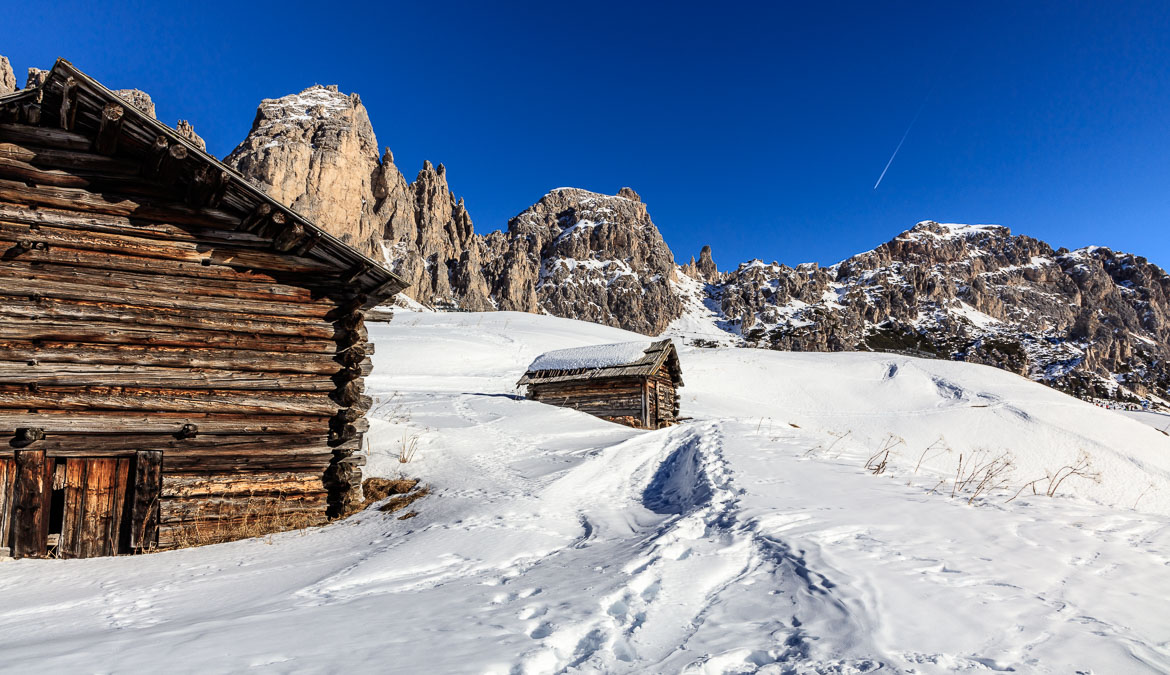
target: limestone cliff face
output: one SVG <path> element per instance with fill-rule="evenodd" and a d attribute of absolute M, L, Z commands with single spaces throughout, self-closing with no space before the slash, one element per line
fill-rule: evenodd
<path fill-rule="evenodd" d="M 335 86 L 327 87 L 317 85 L 297 94 L 261 101 L 249 136 L 229 154 L 225 161 L 264 186 L 273 197 L 291 206 L 332 234 L 367 254 L 374 254 L 382 233 L 372 217 L 373 176 L 379 167 L 376 141 L 365 109 L 358 96 L 341 94 Z"/>
<path fill-rule="evenodd" d="M 11 93 L 16 91 L 16 80 L 14 72 L 7 57 L 0 56 L 0 95 Z"/>
<path fill-rule="evenodd" d="M 673 257 L 635 192 L 625 187 L 616 197 L 571 189 L 553 191 L 509 223 L 508 231 L 477 235 L 464 203 L 451 191 L 445 166 L 425 162 L 412 183 L 400 173 L 388 148 L 379 158 L 373 129 L 357 95 L 344 95 L 334 87 L 315 86 L 298 94 L 262 101 L 249 135 L 225 160 L 278 198 L 361 251 L 384 259 L 411 284 L 405 294 L 429 306 L 452 306 L 475 311 L 498 309 L 551 313 L 601 322 L 650 334 L 660 333 L 682 308 L 669 283 L 676 273 Z"/>
<path fill-rule="evenodd" d="M 396 165 L 389 148 L 379 157 L 377 141 L 366 110 L 356 94 L 343 94 L 334 86 L 315 86 L 296 94 L 261 102 L 249 136 L 224 160 L 246 176 L 342 240 L 373 257 L 385 260 L 411 284 L 406 293 L 426 304 L 464 302 L 476 309 L 492 309 L 481 277 L 474 273 L 465 287 L 453 287 L 452 282 L 472 237 L 472 222 L 463 204 L 450 190 L 443 165 L 436 168 L 427 161 L 413 183 L 408 183 Z M 474 259 L 463 265 L 474 267 Z"/>

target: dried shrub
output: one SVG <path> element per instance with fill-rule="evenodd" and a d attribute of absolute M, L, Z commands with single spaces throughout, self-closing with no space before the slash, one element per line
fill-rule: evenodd
<path fill-rule="evenodd" d="M 888 467 L 891 452 L 900 445 L 905 445 L 905 440 L 893 434 L 889 434 L 875 453 L 868 458 L 865 464 L 865 469 L 875 475 L 880 475 L 884 473 Z"/>
<path fill-rule="evenodd" d="M 426 496 L 430 493 L 429 487 L 421 487 L 410 492 L 392 497 L 388 502 L 379 508 L 380 511 L 387 513 L 394 513 L 403 509 L 420 499 Z"/>
<path fill-rule="evenodd" d="M 416 454 L 420 437 L 419 433 L 409 434 L 404 432 L 402 439 L 400 441 L 398 454 L 397 458 L 400 463 L 404 464 L 412 461 Z"/>
<path fill-rule="evenodd" d="M 1030 487 L 1033 495 L 1040 494 L 1037 490 L 1038 484 L 1044 486 L 1044 494 L 1049 497 L 1054 497 L 1067 479 L 1074 477 L 1089 480 L 1095 483 L 1100 483 L 1101 474 L 1093 469 L 1091 458 L 1087 452 L 1081 449 L 1073 463 L 1064 465 L 1053 471 L 1046 471 L 1045 477 L 1034 480 L 1024 484 L 1007 502 L 1011 502 Z M 1139 502 L 1145 492 L 1138 497 Z"/>

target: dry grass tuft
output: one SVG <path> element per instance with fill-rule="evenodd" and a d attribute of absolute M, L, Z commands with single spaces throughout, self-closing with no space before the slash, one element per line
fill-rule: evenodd
<path fill-rule="evenodd" d="M 275 507 L 262 508 L 250 510 L 237 518 L 225 519 L 202 518 L 186 522 L 173 530 L 173 548 L 188 548 L 228 542 L 265 536 L 282 532 L 309 528 L 325 524 L 326 520 L 324 504 L 317 510 L 288 512 Z"/>

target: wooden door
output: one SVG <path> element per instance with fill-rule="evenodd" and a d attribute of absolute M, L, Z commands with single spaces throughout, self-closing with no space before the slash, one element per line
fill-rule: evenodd
<path fill-rule="evenodd" d="M 47 553 L 47 543 L 51 508 L 53 460 L 47 458 L 44 451 L 34 450 L 16 450 L 12 464 L 13 478 L 8 519 L 10 519 L 9 545 L 13 558 L 44 557 Z"/>
<path fill-rule="evenodd" d="M 65 460 L 64 485 L 64 498 L 58 554 L 64 558 L 80 558 L 115 555 L 128 548 L 129 527 L 125 515 L 131 475 L 130 471 L 132 460 L 128 458 L 72 458 Z"/>
<path fill-rule="evenodd" d="M 47 458 L 44 451 L 17 450 L 13 460 L 0 459 L 0 548 L 7 548 L 13 557 L 44 557 L 51 554 L 64 558 L 107 556 L 152 549 L 157 543 L 162 452 L 142 450 L 133 457 L 105 458 Z M 56 547 L 49 545 L 55 537 Z"/>
<path fill-rule="evenodd" d="M 0 462 L 0 556 L 11 555 L 10 540 L 10 535 L 12 523 L 13 491 L 15 483 L 15 460 L 11 458 L 2 458 Z"/>

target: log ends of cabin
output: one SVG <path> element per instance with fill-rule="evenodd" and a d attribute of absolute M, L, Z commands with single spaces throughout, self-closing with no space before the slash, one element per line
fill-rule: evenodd
<path fill-rule="evenodd" d="M 341 302 L 338 309 L 351 309 L 344 314 L 331 313 L 338 347 L 337 360 L 341 367 L 333 377 L 336 388 L 329 396 L 341 409 L 330 419 L 328 439 L 333 455 L 323 480 L 328 494 L 327 514 L 329 518 L 344 517 L 360 509 L 363 503 L 362 480 L 362 467 L 365 463 L 365 456 L 355 456 L 355 452 L 361 448 L 364 433 L 368 428 L 368 421 L 365 416 L 373 400 L 364 394 L 364 377 L 372 367 L 368 354 L 373 351 L 368 342 L 368 333 L 364 324 L 364 311 L 352 311 L 349 304 Z"/>

